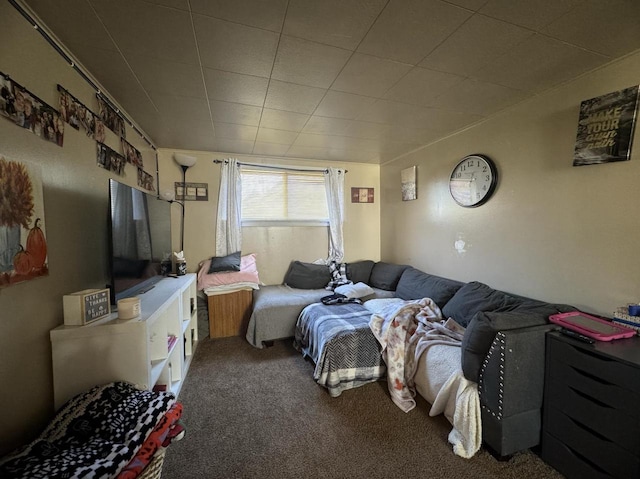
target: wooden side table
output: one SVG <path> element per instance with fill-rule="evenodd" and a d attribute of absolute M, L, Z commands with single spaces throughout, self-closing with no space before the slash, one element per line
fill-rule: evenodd
<path fill-rule="evenodd" d="M 253 290 L 249 288 L 235 291 L 208 295 L 209 324 L 210 338 L 218 338 L 234 336 L 241 336 L 245 335 L 252 309 Z"/>
<path fill-rule="evenodd" d="M 546 365 L 543 430 L 542 439 L 542 459 L 569 478 L 640 478 L 640 337 L 589 344 L 567 337 L 557 332 L 547 333 Z"/>

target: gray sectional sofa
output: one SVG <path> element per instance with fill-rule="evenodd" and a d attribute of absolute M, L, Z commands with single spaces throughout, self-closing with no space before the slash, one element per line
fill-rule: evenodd
<path fill-rule="evenodd" d="M 427 298 L 434 300 L 441 309 L 444 317 L 450 317 L 466 328 L 461 351 L 462 370 L 466 378 L 477 383 L 481 408 L 483 444 L 498 456 L 505 456 L 539 445 L 544 374 L 545 333 L 553 327 L 548 321 L 548 315 L 576 310 L 569 305 L 552 304 L 499 291 L 479 282 L 465 283 L 429 274 L 412 267 L 383 262 L 360 261 L 347 264 L 347 277 L 354 282 L 364 282 L 374 288 L 376 297 L 398 297 L 405 300 Z M 297 316 L 306 305 L 331 293 L 321 287 L 331 279 L 326 266 L 294 262 L 286 275 L 284 285 L 263 287 L 254 293 L 254 309 L 247 334 L 248 341 L 256 347 L 262 347 L 263 342 L 294 335 Z"/>

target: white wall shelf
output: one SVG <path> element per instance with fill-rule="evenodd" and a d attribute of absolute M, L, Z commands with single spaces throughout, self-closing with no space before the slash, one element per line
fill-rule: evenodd
<path fill-rule="evenodd" d="M 55 409 L 57 409 L 73 396 L 87 390 L 96 385 L 117 381 L 128 381 L 148 390 L 156 386 L 163 386 L 177 396 L 182 386 L 198 343 L 196 287 L 196 274 L 189 274 L 176 278 L 164 278 L 146 293 L 138 295 L 141 302 L 141 316 L 130 320 L 119 320 L 116 312 L 101 320 L 82 326 L 62 326 L 50 331 L 52 350 Z M 176 337 L 174 344 L 170 346 L 168 340 L 172 336 Z"/>

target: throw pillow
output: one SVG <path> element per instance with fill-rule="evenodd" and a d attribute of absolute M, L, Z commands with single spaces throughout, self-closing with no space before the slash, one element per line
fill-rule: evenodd
<path fill-rule="evenodd" d="M 223 257 L 212 257 L 208 271 L 209 274 L 223 272 L 240 271 L 241 255 L 241 251 L 236 252 L 231 254 Z"/>
<path fill-rule="evenodd" d="M 198 273 L 198 290 L 204 290 L 210 288 L 235 284 L 240 284 L 247 285 L 252 284 L 254 288 L 258 286 L 260 282 L 258 273 L 255 252 L 241 257 L 240 271 L 236 272 L 225 272 L 208 274 L 209 266 L 211 260 L 204 261 Z"/>
<path fill-rule="evenodd" d="M 506 311 L 512 309 L 523 300 L 508 295 L 505 293 L 494 289 L 480 282 L 470 282 L 461 287 L 445 305 L 442 309 L 443 316 L 446 318 L 451 317 L 461 325 L 467 327 L 474 316 L 477 312 Z"/>
<path fill-rule="evenodd" d="M 370 280 L 371 272 L 375 264 L 373 260 L 363 260 L 351 263 L 347 263 L 346 268 L 346 275 L 348 279 L 354 283 L 362 282 L 369 285 Z"/>
<path fill-rule="evenodd" d="M 464 284 L 464 283 L 426 273 L 412 267 L 404 271 L 398 283 L 396 291 L 396 296 L 406 300 L 427 298 L 431 299 L 442 309 Z"/>
<path fill-rule="evenodd" d="M 370 279 L 368 284 L 373 287 L 389 291 L 395 290 L 401 276 L 404 271 L 409 266 L 380 262 L 376 262 L 372 269 Z"/>
<path fill-rule="evenodd" d="M 348 298 L 362 298 L 373 294 L 376 292 L 370 287 L 362 282 L 354 284 L 347 284 L 336 287 L 334 291 L 336 293 L 344 295 Z"/>
<path fill-rule="evenodd" d="M 292 261 L 284 279 L 284 284 L 296 289 L 324 289 L 331 279 L 330 271 L 328 265 L 320 264 L 306 263 L 299 261 Z"/>

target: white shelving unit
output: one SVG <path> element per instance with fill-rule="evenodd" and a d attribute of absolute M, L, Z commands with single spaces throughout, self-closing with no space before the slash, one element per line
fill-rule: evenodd
<path fill-rule="evenodd" d="M 87 390 L 96 385 L 117 381 L 127 381 L 146 389 L 163 386 L 177 396 L 182 386 L 197 346 L 198 338 L 196 288 L 196 274 L 188 274 L 175 278 L 164 278 L 146 293 L 137 295 L 141 301 L 141 317 L 129 320 L 119 320 L 116 312 L 99 321 L 83 326 L 61 326 L 51 331 L 55 409 L 57 409 L 73 396 Z M 168 339 L 172 337 L 176 338 L 170 346 Z"/>

